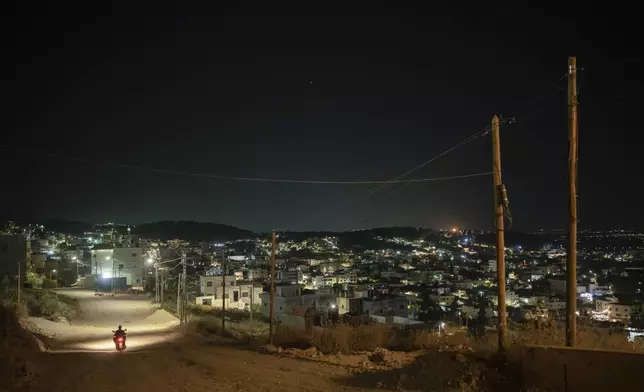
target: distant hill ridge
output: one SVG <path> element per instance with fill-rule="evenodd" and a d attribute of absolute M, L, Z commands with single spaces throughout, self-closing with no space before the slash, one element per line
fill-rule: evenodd
<path fill-rule="evenodd" d="M 164 240 L 179 239 L 184 239 L 194 241 L 225 241 L 258 237 L 255 233 L 229 225 L 205 222 L 185 221 L 161 221 L 159 222 L 146 223 L 138 225 L 133 229 L 133 233 L 145 238 L 151 238 Z"/>

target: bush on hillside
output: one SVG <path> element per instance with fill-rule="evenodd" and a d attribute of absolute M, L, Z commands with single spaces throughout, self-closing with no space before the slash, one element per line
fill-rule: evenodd
<path fill-rule="evenodd" d="M 30 314 L 37 317 L 43 317 L 54 320 L 60 317 L 64 317 L 68 319 L 72 319 L 77 316 L 79 309 L 77 301 L 75 299 L 56 294 L 56 293 L 48 291 L 25 291 L 26 304 Z"/>

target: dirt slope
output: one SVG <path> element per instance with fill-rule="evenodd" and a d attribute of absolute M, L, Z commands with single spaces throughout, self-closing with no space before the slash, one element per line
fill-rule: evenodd
<path fill-rule="evenodd" d="M 36 339 L 22 328 L 14 312 L 0 305 L 0 391 L 11 390 L 16 387 L 27 385 L 33 380 L 35 373 L 34 358 L 38 357 L 41 352 Z"/>

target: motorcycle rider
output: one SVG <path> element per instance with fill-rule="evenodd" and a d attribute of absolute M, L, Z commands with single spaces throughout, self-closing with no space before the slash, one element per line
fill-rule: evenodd
<path fill-rule="evenodd" d="M 116 331 L 114 331 L 114 341 L 118 348 L 117 338 L 120 337 L 124 338 L 123 339 L 123 347 L 125 350 L 126 346 L 125 344 L 126 340 L 126 332 L 123 330 L 121 325 L 118 325 L 118 327 Z"/>

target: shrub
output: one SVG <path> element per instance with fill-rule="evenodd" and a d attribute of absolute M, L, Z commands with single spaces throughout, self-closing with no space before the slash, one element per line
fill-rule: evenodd
<path fill-rule="evenodd" d="M 24 318 L 28 317 L 28 310 L 25 304 L 21 303 L 11 300 L 7 299 L 3 299 L 0 303 L 0 307 L 2 307 L 8 310 L 14 314 L 19 318 Z"/>
<path fill-rule="evenodd" d="M 225 333 L 222 333 L 221 326 L 221 318 L 209 315 L 196 317 L 194 321 L 190 323 L 194 328 L 195 332 L 205 335 L 210 335 L 215 334 L 224 336 L 249 343 L 266 343 L 268 336 L 268 327 L 265 323 L 247 320 L 242 322 L 226 321 Z"/>
<path fill-rule="evenodd" d="M 44 317 L 51 319 L 55 319 L 59 317 L 64 317 L 68 319 L 72 319 L 77 316 L 79 309 L 77 302 L 75 299 L 67 297 L 48 291 L 43 291 L 38 290 L 34 291 L 25 291 L 26 303 L 28 309 L 31 315 L 35 316 Z"/>
<path fill-rule="evenodd" d="M 50 289 L 57 288 L 57 282 L 54 280 L 47 279 L 43 279 L 42 282 L 42 288 L 45 289 Z"/>

